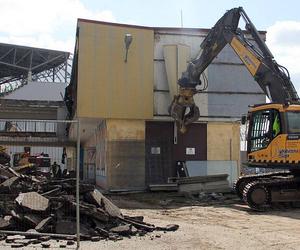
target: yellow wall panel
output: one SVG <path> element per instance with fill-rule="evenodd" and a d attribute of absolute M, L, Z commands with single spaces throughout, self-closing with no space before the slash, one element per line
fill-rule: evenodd
<path fill-rule="evenodd" d="M 223 161 L 230 160 L 234 161 L 235 160 L 239 162 L 240 158 L 240 127 L 239 123 L 232 123 L 212 122 L 207 123 L 207 160 L 221 160 Z"/>
<path fill-rule="evenodd" d="M 78 72 L 77 110 L 78 117 L 103 118 L 136 119 L 151 119 L 153 116 L 153 76 L 153 30 L 140 28 L 99 23 L 79 21 L 79 37 Z M 126 33 L 132 34 L 133 39 L 128 52 L 128 62 L 124 63 L 125 51 L 124 37 Z"/>

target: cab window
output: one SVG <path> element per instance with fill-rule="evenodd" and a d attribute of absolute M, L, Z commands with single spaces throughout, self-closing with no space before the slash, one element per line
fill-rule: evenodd
<path fill-rule="evenodd" d="M 300 112 L 294 112 L 288 111 L 290 112 L 286 112 L 288 133 L 292 134 L 295 133 L 300 133 Z"/>
<path fill-rule="evenodd" d="M 280 134 L 281 132 L 280 113 L 276 110 L 271 110 L 273 109 L 269 110 L 266 110 L 254 112 L 252 115 L 252 119 L 249 136 L 250 134 L 250 150 L 251 152 L 265 148 L 270 144 L 271 140 Z"/>

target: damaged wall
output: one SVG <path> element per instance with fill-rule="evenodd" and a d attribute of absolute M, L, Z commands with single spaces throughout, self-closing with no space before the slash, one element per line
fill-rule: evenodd
<path fill-rule="evenodd" d="M 111 120 L 107 120 L 107 161 L 108 183 L 109 188 L 117 189 L 128 188 L 137 188 L 144 189 L 145 185 L 145 122 L 140 120 Z"/>
<path fill-rule="evenodd" d="M 125 188 L 144 189 L 145 185 L 145 122 L 142 120 L 130 120 L 108 119 L 99 124 L 96 137 L 96 184 L 102 188 L 109 189 L 121 189 Z"/>

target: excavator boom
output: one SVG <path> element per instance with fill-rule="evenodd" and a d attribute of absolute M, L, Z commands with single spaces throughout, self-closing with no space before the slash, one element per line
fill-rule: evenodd
<path fill-rule="evenodd" d="M 180 130 L 184 132 L 187 125 L 197 120 L 200 116 L 199 108 L 195 104 L 192 96 L 204 90 L 198 90 L 197 86 L 201 85 L 200 76 L 213 60 L 228 43 L 231 46 L 264 92 L 269 98 L 273 102 L 284 104 L 299 104 L 299 97 L 291 81 L 287 70 L 283 67 L 276 63 L 270 51 L 242 7 L 228 10 L 217 22 L 200 45 L 201 50 L 197 57 L 189 63 L 186 70 L 178 81 L 179 87 L 179 94 L 175 96 L 169 110 L 170 114 L 175 120 L 179 126 Z M 248 34 L 244 34 L 238 27 L 241 16 L 246 24 L 245 28 Z M 256 44 L 250 41 L 248 37 L 250 35 Z"/>

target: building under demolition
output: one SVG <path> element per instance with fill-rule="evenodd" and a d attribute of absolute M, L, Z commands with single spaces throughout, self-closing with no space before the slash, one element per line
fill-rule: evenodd
<path fill-rule="evenodd" d="M 207 91 L 196 96 L 196 103 L 200 108 L 201 117 L 197 123 L 192 124 L 185 135 L 179 133 L 168 113 L 168 108 L 177 89 L 177 80 L 185 69 L 188 61 L 196 56 L 199 50 L 199 46 L 209 30 L 205 29 L 173 28 L 154 28 L 101 22 L 79 19 L 78 24 L 71 82 L 66 91 L 65 99 L 71 119 L 81 119 L 81 140 L 84 178 L 96 181 L 97 185 L 105 189 L 113 190 L 120 189 L 144 189 L 150 184 L 166 183 L 170 177 L 178 176 L 177 162 L 185 161 L 189 171 L 195 175 L 204 175 L 228 173 L 230 183 L 238 176 L 240 165 L 240 129 L 239 122 L 241 115 L 246 113 L 249 104 L 265 102 L 265 96 L 242 63 L 230 47 L 226 46 L 205 72 L 208 83 Z M 72 127 L 69 128 L 70 136 L 72 136 Z"/>

